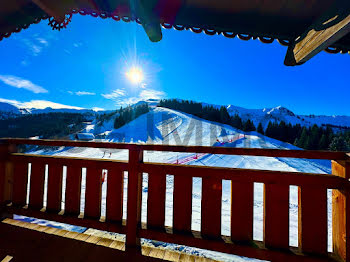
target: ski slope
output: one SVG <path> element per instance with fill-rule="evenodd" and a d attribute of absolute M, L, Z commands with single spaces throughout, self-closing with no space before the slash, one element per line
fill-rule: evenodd
<path fill-rule="evenodd" d="M 163 144 L 178 145 L 192 145 L 259 148 L 298 149 L 293 145 L 269 138 L 255 132 L 245 133 L 230 126 L 208 121 L 180 112 L 164 108 L 157 108 L 118 129 L 113 129 L 111 123 L 104 123 L 98 126 L 93 124 L 89 125 L 86 131 L 91 132 L 96 135 L 102 133 L 107 134 L 105 141 L 114 142 Z M 146 152 L 144 154 L 144 162 L 176 163 L 189 165 L 212 166 L 257 169 L 315 173 L 331 173 L 331 161 L 264 157 L 216 155 L 167 152 Z M 120 150 L 85 148 L 62 148 L 54 150 L 48 149 L 33 152 L 37 154 L 80 157 L 85 158 L 106 158 L 122 160 L 128 160 L 128 150 Z M 255 183 L 254 187 L 254 240 L 263 240 L 263 184 Z M 291 246 L 297 246 L 298 214 L 298 196 L 296 187 L 291 185 L 290 192 L 290 242 Z M 222 194 L 222 235 L 230 235 L 230 212 L 231 190 L 230 181 L 223 181 Z M 201 203 L 201 178 L 193 178 L 193 187 L 192 229 L 200 231 Z M 249 259 L 176 245 L 166 245 L 166 248 L 184 249 L 191 253 L 199 253 L 203 255 L 224 261 L 245 261 Z M 166 201 L 166 218 L 165 225 L 172 226 L 172 212 L 173 202 L 172 198 L 173 188 L 173 176 L 167 174 Z M 142 221 L 146 222 L 148 174 L 144 174 L 142 200 Z M 105 215 L 106 183 L 103 183 L 102 208 L 102 215 Z M 82 197 L 85 193 L 85 181 L 86 173 L 83 169 Z M 126 206 L 127 189 L 126 184 L 127 174 L 125 174 L 124 205 Z M 84 211 L 84 200 L 81 199 L 81 211 Z M 329 217 L 331 216 L 331 206 L 329 206 Z M 329 200 L 332 194 L 329 190 Z M 328 234 L 331 236 L 331 229 Z M 329 226 L 331 222 L 329 218 Z"/>

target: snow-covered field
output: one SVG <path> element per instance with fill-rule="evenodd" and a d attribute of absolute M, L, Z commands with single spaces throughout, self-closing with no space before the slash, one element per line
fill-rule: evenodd
<path fill-rule="evenodd" d="M 102 133 L 108 134 L 106 141 L 120 142 L 183 145 L 192 145 L 261 148 L 298 149 L 292 145 L 263 136 L 255 132 L 245 133 L 228 126 L 208 121 L 169 109 L 160 108 L 155 109 L 124 126 L 116 130 L 112 129 L 111 123 L 104 123 L 98 126 L 95 124 L 89 125 L 85 131 L 97 134 Z M 192 165 L 230 167 L 271 170 L 280 170 L 296 172 L 321 173 L 331 173 L 331 161 L 265 157 L 237 156 L 200 154 L 188 154 L 172 152 L 144 152 L 144 162 L 182 163 Z M 32 152 L 38 154 L 81 157 L 86 158 L 106 158 L 122 160 L 128 160 L 128 150 L 119 150 L 84 148 L 61 148 L 56 150 L 48 149 Z M 255 183 L 254 194 L 254 240 L 263 240 L 263 184 Z M 290 190 L 290 245 L 297 246 L 298 216 L 298 200 L 297 187 L 291 185 Z M 222 235 L 230 235 L 230 212 L 231 190 L 230 181 L 223 181 L 222 200 Z M 201 178 L 193 178 L 192 230 L 200 230 L 201 195 Z M 186 252 L 197 253 L 223 261 L 244 261 L 248 259 L 240 257 L 175 245 L 167 245 L 166 248 L 184 249 Z M 172 226 L 173 184 L 173 175 L 167 175 L 166 200 L 166 218 L 165 225 Z M 148 174 L 144 174 L 142 200 L 142 221 L 146 222 Z M 330 189 L 328 193 L 329 205 L 328 211 L 329 235 L 329 248 L 331 248 L 331 207 L 330 203 L 331 193 Z M 86 172 L 83 168 L 81 211 L 84 209 L 85 180 Z M 106 183 L 103 183 L 102 215 L 105 215 L 106 191 Z M 127 174 L 125 174 L 124 204 L 126 208 L 127 184 Z M 126 214 L 124 209 L 124 219 Z"/>

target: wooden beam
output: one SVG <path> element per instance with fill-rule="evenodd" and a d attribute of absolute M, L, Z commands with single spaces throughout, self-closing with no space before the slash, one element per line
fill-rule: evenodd
<path fill-rule="evenodd" d="M 350 6 L 349 1 L 343 0 L 337 0 L 329 10 L 321 16 L 302 34 L 293 41 L 289 47 L 285 59 L 284 64 L 288 66 L 293 66 L 303 64 L 320 52 L 333 44 L 350 32 Z"/>

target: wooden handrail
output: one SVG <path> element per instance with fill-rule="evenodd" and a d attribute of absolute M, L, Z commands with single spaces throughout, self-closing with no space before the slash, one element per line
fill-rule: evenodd
<path fill-rule="evenodd" d="M 349 155 L 345 152 L 320 151 L 316 150 L 292 150 L 272 149 L 250 148 L 210 147 L 212 146 L 185 146 L 163 145 L 139 144 L 132 144 L 108 142 L 90 142 L 78 141 L 56 140 L 44 140 L 40 139 L 36 140 L 29 139 L 3 138 L 0 142 L 17 145 L 25 144 L 24 145 L 52 146 L 81 147 L 114 149 L 133 149 L 137 148 L 144 151 L 159 151 L 170 152 L 193 153 L 203 153 L 214 154 L 235 155 L 257 156 L 274 157 L 298 158 L 307 159 L 315 159 L 338 160 L 346 160 L 350 159 Z"/>

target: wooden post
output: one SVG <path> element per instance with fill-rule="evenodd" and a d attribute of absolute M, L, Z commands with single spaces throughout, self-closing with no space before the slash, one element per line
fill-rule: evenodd
<path fill-rule="evenodd" d="M 140 240 L 137 234 L 138 229 L 140 225 L 141 217 L 141 208 L 142 186 L 142 172 L 140 168 L 139 164 L 143 162 L 143 152 L 136 144 L 129 149 L 129 157 L 128 180 L 128 186 L 127 209 L 126 248 L 129 249 L 135 249 L 140 252 L 141 252 Z"/>
<path fill-rule="evenodd" d="M 13 145 L 9 145 L 6 140 L 1 140 L 0 143 L 0 208 L 1 210 L 1 206 L 5 205 L 10 202 L 12 201 L 12 195 L 13 173 L 13 165 L 11 161 L 9 161 L 9 154 L 15 152 L 17 147 Z"/>
<path fill-rule="evenodd" d="M 350 241 L 348 241 L 350 234 L 350 192 L 346 190 L 333 190 L 332 199 L 333 208 L 332 213 L 332 222 L 333 244 L 333 251 L 340 259 L 340 261 L 350 261 Z M 332 161 L 332 174 L 336 176 L 342 177 L 348 179 L 350 178 L 350 160 L 346 161 Z"/>

